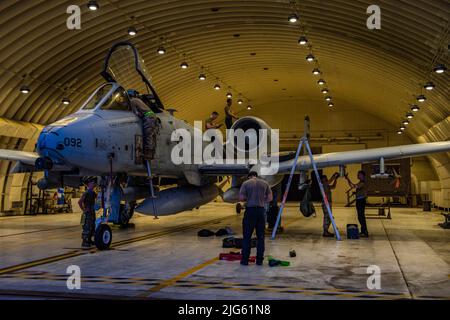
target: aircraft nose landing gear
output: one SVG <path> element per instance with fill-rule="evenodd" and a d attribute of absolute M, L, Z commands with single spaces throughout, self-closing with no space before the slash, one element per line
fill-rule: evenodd
<path fill-rule="evenodd" d="M 96 247 L 100 250 L 105 250 L 109 248 L 111 244 L 112 240 L 112 231 L 110 227 L 110 226 L 105 223 L 101 223 L 96 226 L 96 228 L 94 236 L 94 242 Z"/>

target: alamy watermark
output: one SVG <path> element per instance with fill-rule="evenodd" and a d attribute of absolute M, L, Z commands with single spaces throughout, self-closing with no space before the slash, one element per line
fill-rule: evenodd
<path fill-rule="evenodd" d="M 77 30 L 81 29 L 81 10 L 80 6 L 76 5 L 68 5 L 66 12 L 69 16 L 66 21 L 67 28 L 70 30 Z M 370 15 L 367 19 L 366 25 L 369 30 L 377 30 L 381 29 L 381 10 L 380 6 L 376 5 L 371 5 L 367 7 L 366 13 Z"/>
<path fill-rule="evenodd" d="M 371 15 L 367 18 L 366 25 L 369 30 L 373 30 L 377 29 L 377 30 L 381 29 L 381 8 L 377 5 L 371 5 L 367 8 L 366 13 Z"/>
<path fill-rule="evenodd" d="M 173 148 L 171 152 L 171 160 L 175 165 L 179 165 L 183 164 L 187 165 L 194 164 L 198 165 L 202 164 L 209 165 L 237 164 L 241 165 L 250 164 L 259 166 L 261 175 L 273 175 L 278 173 L 279 165 L 278 155 L 279 151 L 279 129 L 248 129 L 244 131 L 243 129 L 230 129 L 226 130 L 226 143 L 221 131 L 214 129 L 209 129 L 204 132 L 202 132 L 202 121 L 195 121 L 194 124 L 193 132 L 185 128 L 176 129 L 172 132 L 171 141 L 177 143 Z"/>
<path fill-rule="evenodd" d="M 67 267 L 66 272 L 69 276 L 66 281 L 66 285 L 69 290 L 80 290 L 81 288 L 81 270 L 79 266 L 75 265 L 71 265 Z"/>
<path fill-rule="evenodd" d="M 370 275 L 367 280 L 366 284 L 368 289 L 373 290 L 380 290 L 381 288 L 381 269 L 379 266 L 375 265 L 368 265 L 366 273 Z"/>

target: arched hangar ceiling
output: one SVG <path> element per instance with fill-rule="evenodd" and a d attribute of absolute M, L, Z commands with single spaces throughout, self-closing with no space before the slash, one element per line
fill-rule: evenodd
<path fill-rule="evenodd" d="M 277 0 L 216 1 L 196 0 L 97 0 L 100 7 L 98 11 L 89 11 L 85 1 L 29 0 L 2 0 L 0 6 L 0 116 L 9 119 L 46 124 L 74 111 L 102 81 L 99 75 L 105 54 L 112 44 L 121 40 L 130 40 L 137 45 L 151 72 L 155 86 L 165 105 L 178 110 L 178 115 L 188 121 L 205 119 L 212 110 L 222 110 L 228 85 L 236 98 L 239 93 L 251 101 L 240 106 L 244 115 L 247 103 L 252 104 L 257 115 L 258 105 L 272 104 L 275 112 L 293 112 L 303 105 L 313 104 L 327 112 L 331 112 L 312 72 L 315 64 L 304 60 L 310 49 L 297 45 L 298 38 L 304 33 L 309 40 L 335 104 L 335 109 L 359 109 L 377 116 L 398 127 L 416 96 L 424 92 L 428 97 L 406 131 L 412 139 L 424 134 L 434 125 L 443 122 L 450 114 L 448 83 L 448 72 L 438 75 L 430 71 L 438 63 L 448 64 L 449 22 L 450 2 L 443 0 L 423 0 L 407 1 L 391 0 L 375 1 L 381 9 L 381 30 L 370 30 L 366 27 L 367 7 L 374 1 L 356 0 L 305 0 L 299 1 Z M 68 6 L 73 4 L 81 6 L 81 30 L 68 30 L 66 24 Z M 283 100 L 293 101 L 291 110 L 276 110 L 277 102 Z M 434 81 L 436 89 L 429 92 L 421 88 L 426 81 Z M 287 17 L 297 11 L 301 19 L 296 23 L 289 23 Z M 32 91 L 26 95 L 20 93 L 19 88 L 24 84 L 29 85 Z M 205 82 L 197 80 L 202 66 L 207 75 Z M 127 35 L 128 27 L 135 27 L 139 33 L 134 37 Z M 163 44 L 168 52 L 159 56 L 155 50 Z M 178 67 L 185 58 L 190 66 L 186 71 Z M 60 100 L 67 96 L 72 100 L 70 106 L 63 105 Z M 212 90 L 216 81 L 222 85 L 221 91 Z"/>

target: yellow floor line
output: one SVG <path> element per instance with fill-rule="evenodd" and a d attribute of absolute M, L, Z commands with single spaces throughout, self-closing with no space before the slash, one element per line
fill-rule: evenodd
<path fill-rule="evenodd" d="M 200 264 L 177 275 L 176 276 L 169 279 L 163 281 L 158 285 L 151 288 L 144 293 L 138 296 L 143 297 L 147 297 L 149 294 L 160 291 L 164 288 L 171 286 L 181 279 L 185 278 L 194 273 L 202 269 L 219 261 L 219 257 L 214 257 L 216 258 L 211 259 Z"/>

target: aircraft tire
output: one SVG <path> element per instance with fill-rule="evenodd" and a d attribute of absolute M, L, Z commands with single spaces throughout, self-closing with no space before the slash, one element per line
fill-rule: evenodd
<path fill-rule="evenodd" d="M 105 250 L 109 248 L 111 244 L 112 240 L 112 231 L 110 227 L 106 224 L 100 224 L 96 230 L 95 229 L 94 242 L 96 247 L 100 250 Z"/>

